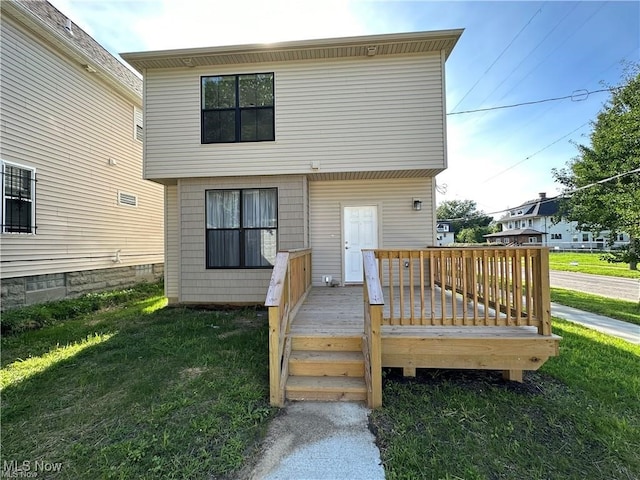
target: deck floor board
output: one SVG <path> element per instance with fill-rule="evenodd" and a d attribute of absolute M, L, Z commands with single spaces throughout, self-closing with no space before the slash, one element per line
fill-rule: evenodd
<path fill-rule="evenodd" d="M 291 328 L 292 333 L 317 333 L 321 332 L 347 335 L 362 334 L 364 327 L 363 287 L 359 285 L 342 287 L 313 287 L 293 320 Z M 390 292 L 388 287 L 384 287 L 383 292 L 385 303 L 383 310 L 383 317 L 388 318 L 390 314 Z M 441 288 L 435 287 L 435 302 L 434 307 L 437 318 L 442 314 L 441 303 Z M 404 312 L 406 318 L 411 315 L 409 288 L 405 286 L 404 301 Z M 425 304 L 426 320 L 428 325 L 431 313 L 431 293 L 429 289 L 425 293 Z M 456 295 L 456 318 L 463 318 L 463 300 L 461 295 Z M 399 316 L 400 291 L 399 287 L 394 287 L 394 308 L 395 316 Z M 415 297 L 417 301 L 414 307 L 414 316 L 419 323 L 420 314 L 420 290 L 416 289 Z M 446 314 L 451 316 L 451 292 L 445 292 Z M 473 308 L 472 301 L 468 300 L 467 305 L 468 317 L 473 317 Z M 483 306 L 479 305 L 478 310 L 480 316 L 484 316 Z M 494 312 L 490 310 L 489 315 L 494 316 Z"/>

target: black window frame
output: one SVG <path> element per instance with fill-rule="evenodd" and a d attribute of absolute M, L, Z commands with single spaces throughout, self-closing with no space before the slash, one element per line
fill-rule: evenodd
<path fill-rule="evenodd" d="M 201 144 L 240 143 L 247 143 L 275 141 L 275 72 L 260 72 L 258 73 L 247 73 L 220 75 L 204 75 L 200 77 L 200 102 L 201 124 Z M 271 75 L 272 103 L 268 106 L 240 106 L 240 76 Z M 235 78 L 235 107 L 213 108 L 204 109 L 203 83 L 206 78 Z M 242 140 L 242 112 L 256 111 L 261 111 L 271 110 L 271 138 Z M 211 141 L 206 139 L 205 122 L 205 118 L 206 114 L 212 112 L 233 112 L 235 116 L 234 135 L 234 140 L 215 140 Z"/>
<path fill-rule="evenodd" d="M 1 160 L 1 177 L 0 194 L 2 202 L 0 206 L 0 234 L 25 234 L 32 235 L 36 233 L 36 183 L 37 181 L 35 168 L 7 161 Z M 28 173 L 26 180 L 28 184 L 28 196 L 23 197 L 19 190 L 16 196 L 11 190 L 11 187 L 7 187 L 7 177 L 17 177 L 20 181 L 25 173 Z M 20 211 L 27 207 L 24 218 L 20 213 L 18 213 L 17 221 L 14 221 L 14 211 L 9 205 L 15 206 Z M 19 173 L 8 173 L 8 169 L 17 170 Z"/>
<path fill-rule="evenodd" d="M 260 269 L 272 269 L 274 265 L 258 266 L 246 266 L 245 250 L 246 231 L 269 230 L 275 230 L 276 240 L 276 252 L 277 254 L 279 239 L 278 235 L 279 223 L 279 199 L 277 187 L 249 187 L 245 188 L 217 189 L 207 189 L 204 196 L 205 208 L 205 268 L 208 270 L 217 270 Z M 275 209 L 275 227 L 243 227 L 243 192 L 250 190 L 270 190 L 275 191 L 276 198 Z M 207 221 L 208 216 L 207 205 L 207 193 L 211 191 L 235 191 L 239 192 L 239 212 L 240 226 L 237 228 L 208 228 Z M 239 266 L 210 266 L 209 243 L 209 231 L 239 231 Z"/>

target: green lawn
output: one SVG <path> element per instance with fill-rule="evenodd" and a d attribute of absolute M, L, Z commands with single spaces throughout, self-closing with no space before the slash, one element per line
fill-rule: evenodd
<path fill-rule="evenodd" d="M 2 407 L 2 462 L 60 462 L 60 472 L 47 474 L 47 479 L 107 478 L 139 479 L 174 478 L 234 478 L 251 461 L 275 411 L 268 404 L 268 333 L 264 312 L 217 312 L 167 308 L 159 294 L 33 330 L 2 337 L 0 380 Z M 497 372 L 422 370 L 413 381 L 385 369 L 384 407 L 371 415 L 371 425 L 376 432 L 388 478 L 535 479 L 551 478 L 586 479 L 640 478 L 640 347 L 555 319 L 554 331 L 563 337 L 560 357 L 549 360 L 539 372 L 525 374 L 525 384 L 504 383 Z"/>
<path fill-rule="evenodd" d="M 2 462 L 29 462 L 33 472 L 36 460 L 62 464 L 59 472 L 47 474 L 46 478 L 77 479 L 119 478 L 123 479 L 222 478 L 237 472 L 253 454 L 275 410 L 268 403 L 267 316 L 250 311 L 228 313 L 165 308 L 166 301 L 160 294 L 144 300 L 93 313 L 40 329 L 3 337 L 0 376 L 2 408 Z"/>
<path fill-rule="evenodd" d="M 420 370 L 416 379 L 405 379 L 395 371 L 386 372 L 383 394 L 384 407 L 372 414 L 371 423 L 376 432 L 387 479 L 577 479 L 640 479 L 640 347 L 560 320 L 554 320 L 554 332 L 562 336 L 561 355 L 548 361 L 539 372 L 526 373 L 523 385 L 503 382 L 497 372 Z"/>
<path fill-rule="evenodd" d="M 570 290 L 552 287 L 551 290 L 551 301 L 557 303 L 579 309 L 640 325 L 640 303 L 616 299 Z"/>
<path fill-rule="evenodd" d="M 628 264 L 616 263 L 609 263 L 600 259 L 601 253 L 587 253 L 557 252 L 551 251 L 550 256 L 550 270 L 571 271 L 593 274 L 619 277 L 630 278 L 640 278 L 640 271 L 631 271 Z"/>

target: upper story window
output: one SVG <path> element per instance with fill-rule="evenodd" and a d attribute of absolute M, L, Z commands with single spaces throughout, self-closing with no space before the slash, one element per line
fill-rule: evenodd
<path fill-rule="evenodd" d="M 2 161 L 2 206 L 0 216 L 0 222 L 2 226 L 2 233 L 35 233 L 35 169 L 15 164 L 9 163 Z"/>
<path fill-rule="evenodd" d="M 274 125 L 274 73 L 261 73 L 259 74 L 249 74 L 201 77 L 201 140 L 202 144 L 217 143 L 271 141 L 275 140 Z"/>

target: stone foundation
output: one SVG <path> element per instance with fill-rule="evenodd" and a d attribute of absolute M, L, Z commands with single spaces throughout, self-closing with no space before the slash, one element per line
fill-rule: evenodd
<path fill-rule="evenodd" d="M 162 279 L 164 271 L 164 264 L 149 264 L 123 267 L 41 275 L 4 279 L 1 280 L 1 300 L 0 307 L 2 311 L 23 306 L 76 297 L 86 294 L 126 288 L 142 282 L 154 282 Z"/>

